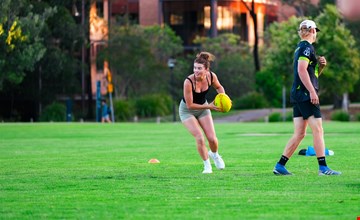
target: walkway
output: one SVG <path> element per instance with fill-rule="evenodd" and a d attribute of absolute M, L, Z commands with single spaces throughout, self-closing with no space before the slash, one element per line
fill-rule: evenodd
<path fill-rule="evenodd" d="M 273 112 L 275 111 L 271 109 L 259 109 L 257 110 L 250 110 L 242 112 L 238 114 L 225 117 L 222 117 L 214 120 L 215 123 L 234 122 L 240 122 L 255 121 L 266 116 L 267 116 Z"/>

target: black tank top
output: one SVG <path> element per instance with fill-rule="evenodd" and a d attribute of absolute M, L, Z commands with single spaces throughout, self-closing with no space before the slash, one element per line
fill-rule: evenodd
<path fill-rule="evenodd" d="M 194 87 L 194 85 L 191 79 L 189 77 L 185 78 L 190 81 L 192 85 L 193 101 L 193 103 L 200 104 L 204 104 L 206 101 L 206 95 L 208 92 L 210 87 L 213 80 L 213 76 L 211 71 L 210 73 L 210 82 L 209 84 L 208 78 L 206 78 L 208 82 L 208 86 L 207 90 L 203 91 L 199 93 L 198 94 L 195 90 L 196 88 L 196 83 Z M 183 98 L 183 100 L 186 104 L 185 98 Z"/>

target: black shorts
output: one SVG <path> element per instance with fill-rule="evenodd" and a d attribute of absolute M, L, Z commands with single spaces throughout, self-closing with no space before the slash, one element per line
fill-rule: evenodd
<path fill-rule="evenodd" d="M 310 100 L 308 101 L 296 103 L 293 104 L 293 117 L 300 117 L 302 116 L 304 120 L 308 119 L 310 116 L 314 116 L 316 118 L 321 118 L 322 116 L 321 117 L 320 105 L 315 105 L 310 102 Z"/>

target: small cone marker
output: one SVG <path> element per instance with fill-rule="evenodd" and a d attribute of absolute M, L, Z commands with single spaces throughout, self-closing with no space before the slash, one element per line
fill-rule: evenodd
<path fill-rule="evenodd" d="M 154 163 L 152 164 L 156 163 L 160 163 L 160 161 L 158 159 L 154 158 L 151 159 L 147 162 L 150 163 Z"/>

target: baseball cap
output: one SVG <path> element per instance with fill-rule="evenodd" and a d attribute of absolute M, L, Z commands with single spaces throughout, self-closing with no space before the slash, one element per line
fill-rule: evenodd
<path fill-rule="evenodd" d="M 299 26 L 299 29 L 301 29 L 301 27 L 306 26 L 306 28 L 315 28 L 318 33 L 320 31 L 317 27 L 314 21 L 310 20 L 305 20 L 301 22 Z"/>

